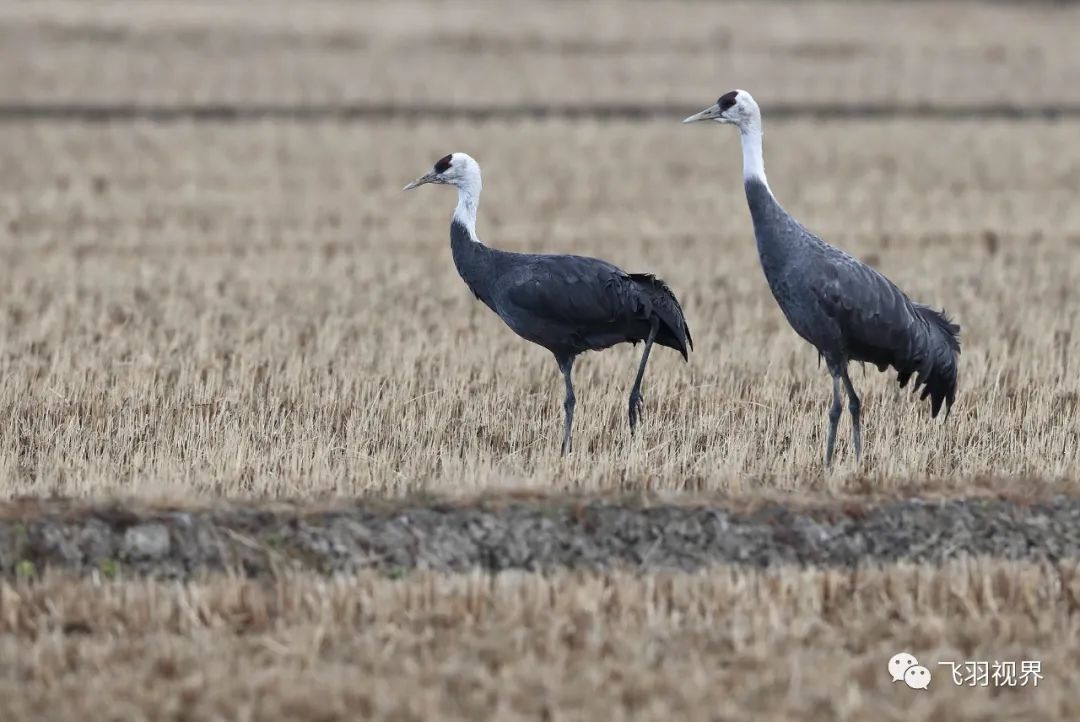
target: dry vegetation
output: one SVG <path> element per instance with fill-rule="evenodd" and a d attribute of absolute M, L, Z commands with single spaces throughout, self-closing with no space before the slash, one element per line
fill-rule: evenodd
<path fill-rule="evenodd" d="M 467 125 L 424 119 L 410 125 L 258 124 L 252 126 L 11 124 L 4 128 L 0 185 L 0 332 L 5 340 L 0 381 L 0 469 L 6 493 L 174 492 L 288 495 L 473 491 L 494 485 L 532 484 L 543 488 L 710 490 L 743 491 L 755 487 L 852 489 L 863 483 L 842 446 L 840 470 L 822 480 L 821 457 L 829 383 L 813 352 L 788 329 L 761 276 L 740 182 L 737 137 L 727 129 L 661 124 L 538 123 Z M 961 395 L 948 423 L 935 422 L 883 374 L 854 374 L 866 405 L 866 465 L 876 487 L 923 477 L 952 488 L 983 475 L 1078 477 L 1076 288 L 1080 287 L 1080 211 L 1075 153 L 1078 125 L 1070 123 L 844 122 L 768 123 L 767 152 L 772 187 L 791 210 L 821 234 L 878 265 L 918 299 L 948 308 L 962 324 Z M 699 345 L 688 366 L 666 349 L 657 353 L 646 377 L 646 424 L 634 443 L 626 430 L 625 403 L 639 351 L 627 346 L 585 357 L 578 367 L 577 452 L 566 462 L 558 457 L 562 386 L 550 354 L 519 339 L 469 294 L 453 268 L 446 241 L 453 191 L 430 187 L 404 195 L 399 188 L 446 151 L 469 149 L 487 170 L 479 233 L 503 248 L 583 252 L 663 275 L 679 293 Z"/>
<path fill-rule="evenodd" d="M 730 129 L 680 126 L 677 121 L 469 124 L 419 116 L 409 123 L 113 124 L 7 122 L 0 151 L 0 471 L 4 494 L 192 493 L 297 496 L 415 491 L 473 492 L 492 487 L 750 491 L 760 488 L 855 490 L 918 480 L 948 491 L 982 476 L 1078 477 L 1076 300 L 1080 221 L 1077 122 L 766 122 L 770 177 L 782 202 L 816 232 L 873 262 L 923 302 L 946 306 L 964 326 L 960 402 L 947 424 L 935 423 L 881 374 L 855 375 L 866 402 L 867 464 L 857 472 L 842 447 L 840 471 L 823 477 L 820 462 L 829 384 L 811 351 L 788 329 L 762 281 L 739 180 L 738 142 Z M 576 102 L 597 83 L 622 100 L 677 100 L 695 111 L 735 81 L 767 101 L 873 101 L 898 84 L 900 101 L 947 102 L 941 88 L 965 87 L 953 100 L 999 102 L 1025 62 L 1038 62 L 1038 82 L 1025 82 L 1024 101 L 1070 103 L 1070 9 L 985 5 L 802 5 L 796 27 L 786 6 L 687 4 L 673 13 L 652 4 L 592 4 L 582 11 L 596 23 L 570 23 L 561 4 L 525 4 L 507 25 L 483 3 L 360 4 L 329 2 L 291 13 L 209 4 L 44 4 L 0 6 L 15 51 L 3 66 L 2 102 L 92 100 L 99 102 L 417 100 L 450 88 L 453 102 Z M 582 252 L 664 276 L 682 298 L 699 346 L 688 367 L 662 349 L 646 376 L 646 426 L 632 444 L 623 417 L 637 352 L 626 345 L 578 363 L 577 455 L 564 462 L 557 455 L 561 384 L 549 354 L 517 338 L 469 295 L 452 267 L 446 238 L 453 193 L 432 187 L 401 195 L 400 186 L 449 150 L 469 150 L 487 171 L 479 232 L 500 248 Z"/>
<path fill-rule="evenodd" d="M 751 500 L 800 494 L 967 493 L 977 484 L 1080 492 L 1077 290 L 1080 286 L 1080 122 L 765 120 L 769 181 L 783 203 L 812 229 L 879 267 L 921 301 L 946 308 L 962 323 L 961 394 L 949 422 L 939 423 L 883 375 L 854 373 L 864 399 L 866 462 L 856 469 L 844 433 L 836 472 L 820 467 L 829 385 L 812 352 L 788 328 L 762 280 L 740 182 L 738 141 L 730 129 L 679 126 L 678 121 L 736 84 L 771 102 L 1075 106 L 1080 100 L 1076 7 L 957 3 L 517 3 L 280 3 L 0 3 L 0 113 L 25 104 L 369 103 L 686 105 L 668 121 L 465 123 L 421 115 L 400 123 L 90 124 L 5 119 L 0 128 L 0 494 L 154 495 L 207 504 L 223 495 L 295 498 L 432 492 L 480 496 L 515 485 L 550 491 L 718 492 Z M 267 584 L 219 578 L 183 585 L 54 577 L 0 587 L 0 719 L 35 719 L 624 719 L 840 719 L 1078 719 L 1077 568 L 984 562 L 847 571 L 717 569 L 698 575 L 411 576 L 404 580 L 286 576 Z M 689 366 L 664 349 L 649 364 L 643 433 L 630 441 L 624 409 L 639 350 L 624 346 L 580 361 L 574 456 L 558 458 L 561 385 L 551 356 L 516 337 L 470 296 L 453 269 L 446 238 L 453 193 L 434 187 L 403 195 L 399 187 L 452 150 L 470 151 L 486 170 L 479 234 L 499 248 L 586 253 L 663 276 L 681 297 L 698 346 Z M 1037 690 L 954 689 L 940 673 L 927 694 L 889 685 L 884 663 L 902 647 L 929 659 L 1041 659 L 1048 680 Z"/>
<path fill-rule="evenodd" d="M 268 585 L 223 579 L 177 586 L 140 581 L 100 583 L 53 578 L 35 585 L 0 586 L 0 714 L 7 722 L 50 719 L 197 719 L 594 720 L 598 719 L 833 720 L 1077 719 L 1080 704 L 1073 691 L 1080 680 L 1075 600 L 1080 591 L 1076 563 L 1050 567 L 979 561 L 934 570 L 903 566 L 862 572 L 718 569 L 706 575 L 587 575 L 413 576 L 408 579 L 287 577 Z M 938 661 L 1039 659 L 1045 678 L 1037 688 L 956 688 Z M 892 653 L 912 651 L 934 674 L 929 691 L 917 692 L 891 682 L 885 666 Z"/>
<path fill-rule="evenodd" d="M 257 0 L 241 3 L 147 1 L 119 3 L 44 0 L 0 3 L 0 43 L 8 51 L 0 68 L 0 98 L 22 102 L 265 103 L 411 102 L 469 104 L 558 103 L 696 103 L 736 85 L 752 89 L 766 102 L 855 102 L 1010 105 L 1080 103 L 1076 28 L 1080 23 L 1080 7 L 1058 3 L 925 2 L 914 8 L 894 2 L 698 2 L 658 3 L 647 0 L 600 0 L 578 3 L 411 0 L 380 2 Z"/>

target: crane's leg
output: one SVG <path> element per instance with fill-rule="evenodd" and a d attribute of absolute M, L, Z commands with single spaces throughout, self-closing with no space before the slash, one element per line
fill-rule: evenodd
<path fill-rule="evenodd" d="M 564 456 L 571 452 L 572 443 L 571 434 L 574 411 L 576 402 L 571 375 L 575 357 L 571 354 L 555 356 L 565 381 L 565 391 L 564 410 L 565 414 L 564 429 L 561 452 Z"/>
<path fill-rule="evenodd" d="M 839 375 L 833 375 L 832 402 L 828 414 L 829 424 L 827 438 L 827 443 L 825 463 L 826 467 L 831 467 L 838 423 L 842 413 L 842 408 L 840 394 L 840 386 L 841 380 Z"/>
<path fill-rule="evenodd" d="M 848 408 L 852 418 L 853 446 L 857 462 L 861 457 L 861 422 L 860 418 L 861 402 L 855 390 L 845 367 L 842 371 L 842 378 L 848 397 Z"/>
<path fill-rule="evenodd" d="M 658 332 L 659 320 L 654 318 L 644 349 L 634 384 L 629 399 L 629 422 L 632 435 L 641 415 L 643 398 L 641 394 L 641 386 L 647 362 L 656 336 Z"/>

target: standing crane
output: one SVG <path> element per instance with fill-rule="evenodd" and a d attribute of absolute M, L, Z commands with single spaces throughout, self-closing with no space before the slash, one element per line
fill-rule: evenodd
<path fill-rule="evenodd" d="M 914 390 L 924 386 L 920 399 L 930 398 L 932 415 L 935 419 L 944 402 L 947 416 L 956 394 L 960 327 L 952 323 L 946 314 L 914 302 L 882 274 L 810 233 L 781 207 L 770 190 L 764 171 L 761 110 L 750 94 L 743 90 L 734 90 L 722 95 L 714 105 L 686 119 L 684 123 L 709 120 L 738 127 L 741 137 L 745 191 L 752 218 L 760 261 L 771 292 L 794 331 L 816 348 L 825 361 L 833 382 L 825 458 L 826 467 L 831 465 L 838 422 L 841 415 L 840 383 L 844 386 L 852 419 L 853 446 L 857 461 L 861 455 L 860 401 L 848 373 L 849 361 L 870 362 L 884 372 L 890 365 L 897 370 L 900 388 L 915 374 Z"/>
<path fill-rule="evenodd" d="M 575 358 L 584 351 L 604 349 L 619 343 L 646 341 L 630 396 L 628 415 L 632 435 L 642 412 L 641 384 L 653 343 L 679 350 L 685 361 L 694 344 L 678 300 L 663 281 L 651 274 L 627 273 L 604 260 L 572 255 L 515 253 L 490 248 L 479 241 L 475 229 L 478 203 L 482 187 L 480 166 L 466 153 L 454 153 L 441 158 L 430 171 L 404 187 L 407 191 L 427 183 L 455 185 L 459 198 L 450 224 L 450 244 L 455 266 L 472 293 L 500 317 L 516 334 L 553 352 L 565 382 L 564 421 L 562 454 L 570 453 L 575 397 L 571 375 Z"/>

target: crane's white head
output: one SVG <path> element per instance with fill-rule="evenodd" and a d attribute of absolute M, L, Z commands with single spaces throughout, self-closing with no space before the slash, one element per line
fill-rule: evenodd
<path fill-rule="evenodd" d="M 473 193 L 478 193 L 481 186 L 481 177 L 479 165 L 469 154 L 458 152 L 445 156 L 436 162 L 432 170 L 406 185 L 403 190 L 409 190 L 425 184 L 448 184 Z"/>
<path fill-rule="evenodd" d="M 447 155 L 437 161 L 431 170 L 405 186 L 403 190 L 409 190 L 425 184 L 443 184 L 455 186 L 458 190 L 458 203 L 454 213 L 455 221 L 463 223 L 468 230 L 472 240 L 476 241 L 475 228 L 477 210 L 482 184 L 479 164 L 467 154 L 459 152 Z"/>
<path fill-rule="evenodd" d="M 745 90 L 737 89 L 726 93 L 719 98 L 715 104 L 696 114 L 687 118 L 683 122 L 688 123 L 706 120 L 727 124 L 732 124 L 739 128 L 743 151 L 743 162 L 744 180 L 756 179 L 769 188 L 765 176 L 762 146 L 762 125 L 760 109 L 751 95 Z"/>
<path fill-rule="evenodd" d="M 728 92 L 721 96 L 715 104 L 696 114 L 685 119 L 682 123 L 688 123 L 706 120 L 710 120 L 720 123 L 737 125 L 741 132 L 756 131 L 761 132 L 761 113 L 758 105 L 751 95 L 745 90 L 737 89 Z"/>

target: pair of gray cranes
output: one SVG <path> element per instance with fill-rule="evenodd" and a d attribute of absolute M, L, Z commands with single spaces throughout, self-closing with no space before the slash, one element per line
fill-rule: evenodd
<path fill-rule="evenodd" d="M 770 190 L 764 171 L 761 110 L 748 92 L 736 89 L 721 96 L 715 104 L 682 122 L 710 121 L 737 126 L 741 136 L 744 184 L 762 269 L 774 297 L 794 331 L 817 349 L 833 380 L 824 463 L 831 466 L 838 423 L 842 413 L 841 384 L 847 396 L 856 460 L 861 456 L 861 404 L 848 373 L 849 361 L 869 362 L 882 371 L 895 367 L 901 388 L 914 376 L 913 390 L 923 387 L 920 399 L 930 398 L 932 417 L 936 417 L 944 403 L 947 415 L 956 395 L 960 329 L 943 313 L 912 301 L 882 274 L 810 233 L 781 207 Z M 601 350 L 623 342 L 645 342 L 627 408 L 632 435 L 642 414 L 642 379 L 654 343 L 673 348 L 686 360 L 693 343 L 681 306 L 668 285 L 652 274 L 628 273 L 603 260 L 581 256 L 505 252 L 481 244 L 474 229 L 482 184 L 479 164 L 465 153 L 454 153 L 439 160 L 431 171 L 405 186 L 405 191 L 427 183 L 454 185 L 459 197 L 450 226 L 451 251 L 457 270 L 473 294 L 499 316 L 516 334 L 553 352 L 565 380 L 563 455 L 571 451 L 575 397 L 571 374 L 576 356 L 588 350 Z"/>

